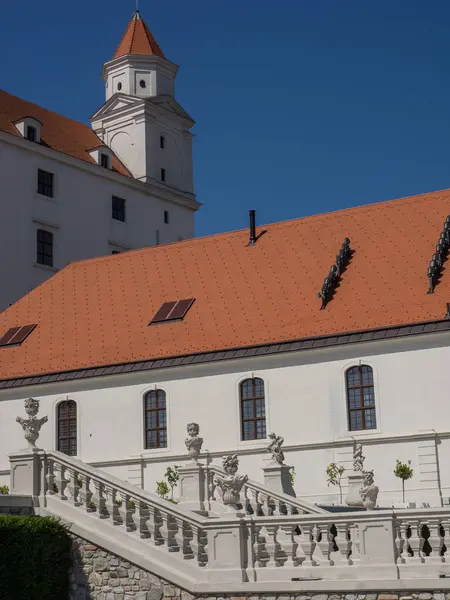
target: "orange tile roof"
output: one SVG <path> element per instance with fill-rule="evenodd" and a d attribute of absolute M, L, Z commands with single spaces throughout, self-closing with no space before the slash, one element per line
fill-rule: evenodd
<path fill-rule="evenodd" d="M 26 117 L 32 117 L 41 122 L 41 143 L 49 148 L 92 164 L 96 164 L 94 158 L 90 155 L 88 150 L 104 144 L 88 125 L 71 119 L 0 90 L 0 131 L 21 137 L 20 133 L 14 123 Z M 131 178 L 130 172 L 117 157 L 114 157 L 112 165 L 114 171 Z"/>
<path fill-rule="evenodd" d="M 36 328 L 21 346 L 0 348 L 0 379 L 21 377 L 210 351 L 443 319 L 450 296 L 450 273 L 447 266 L 434 294 L 428 295 L 427 268 L 450 208 L 450 190 L 437 192 L 259 227 L 260 236 L 255 246 L 248 247 L 248 231 L 244 230 L 185 241 L 71 264 L 0 315 L 0 336 L 15 325 L 38 324 Z M 316 296 L 346 235 L 350 237 L 354 254 L 334 297 L 324 310 L 320 310 L 321 301 Z M 195 297 L 195 302 L 183 321 L 148 326 L 162 302 Z"/>
<path fill-rule="evenodd" d="M 113 59 L 129 54 L 142 55 L 155 55 L 165 59 L 165 55 L 145 23 L 141 18 L 139 12 L 136 10 L 115 53 Z"/>

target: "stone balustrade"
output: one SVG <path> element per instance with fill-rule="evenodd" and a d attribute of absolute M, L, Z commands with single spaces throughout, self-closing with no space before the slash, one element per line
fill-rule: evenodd
<path fill-rule="evenodd" d="M 370 582 L 393 587 L 419 579 L 429 581 L 429 589 L 450 588 L 450 554 L 450 509 L 441 509 L 364 511 L 332 514 L 327 512 L 307 513 L 306 507 L 296 498 L 272 492 L 260 484 L 247 481 L 242 491 L 242 506 L 233 507 L 220 514 L 188 510 L 63 454 L 32 449 L 11 456 L 11 492 L 31 496 L 37 513 L 56 516 L 71 524 L 72 532 L 182 587 L 196 593 L 223 592 L 231 590 L 264 591 L 274 585 L 279 590 L 298 581 L 298 585 L 317 586 L 318 590 L 338 588 L 344 582 L 358 582 L 367 589 Z"/>
<path fill-rule="evenodd" d="M 243 487 L 241 496 L 242 508 L 247 515 L 264 515 L 268 516 L 306 514 L 312 513 L 327 514 L 326 511 L 313 504 L 295 497 L 268 489 L 267 487 L 253 480 L 248 479 Z M 211 464 L 206 467 L 206 480 L 207 490 L 204 496 L 208 498 L 209 506 L 209 510 L 214 510 L 220 500 L 214 481 L 216 475 L 222 476 L 225 472 L 217 465 Z"/>

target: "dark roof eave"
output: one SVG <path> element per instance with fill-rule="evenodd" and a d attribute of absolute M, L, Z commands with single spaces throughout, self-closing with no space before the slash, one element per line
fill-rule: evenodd
<path fill-rule="evenodd" d="M 274 354 L 331 347 L 364 342 L 386 340 L 395 338 L 450 331 L 450 319 L 443 319 L 388 327 L 350 332 L 278 342 L 274 342 L 255 346 L 239 347 L 171 357 L 144 360 L 135 362 L 84 368 L 75 370 L 27 376 L 16 378 L 0 380 L 0 390 L 41 384 L 112 375 L 182 366 Z"/>

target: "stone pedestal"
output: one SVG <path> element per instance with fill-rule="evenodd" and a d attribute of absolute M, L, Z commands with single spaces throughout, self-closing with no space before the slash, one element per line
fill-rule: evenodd
<path fill-rule="evenodd" d="M 264 484 L 268 489 L 278 493 L 283 493 L 295 497 L 295 492 L 291 483 L 290 476 L 290 467 L 286 465 L 281 465 L 271 459 L 267 459 L 263 461 Z"/>
<path fill-rule="evenodd" d="M 42 467 L 42 459 L 44 456 L 44 452 L 35 448 L 33 449 L 28 449 L 9 455 L 10 463 L 10 494 L 28 496 L 32 496 L 35 506 L 38 501 L 38 498 L 41 492 L 41 486 L 43 474 L 41 473 Z"/>
<path fill-rule="evenodd" d="M 364 487 L 364 481 L 363 476 L 361 472 L 354 472 L 348 476 L 349 491 L 345 501 L 348 506 L 357 507 L 363 507 L 363 500 L 360 494 L 360 490 Z"/>
<path fill-rule="evenodd" d="M 200 512 L 205 512 L 205 470 L 203 465 L 195 461 L 193 461 L 183 466 L 180 466 L 178 470 L 180 478 L 178 486 L 179 488 L 179 506 L 185 509 Z"/>

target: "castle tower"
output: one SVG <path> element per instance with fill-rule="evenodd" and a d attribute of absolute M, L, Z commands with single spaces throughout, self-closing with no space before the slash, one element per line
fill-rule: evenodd
<path fill-rule="evenodd" d="M 91 119 L 92 127 L 97 134 L 120 158 L 136 178 L 146 183 L 155 183 L 170 187 L 192 198 L 193 191 L 192 136 L 190 129 L 195 123 L 174 98 L 175 82 L 178 66 L 168 60 L 138 11 L 133 16 L 112 59 L 104 64 L 103 73 L 106 89 L 106 103 Z"/>

